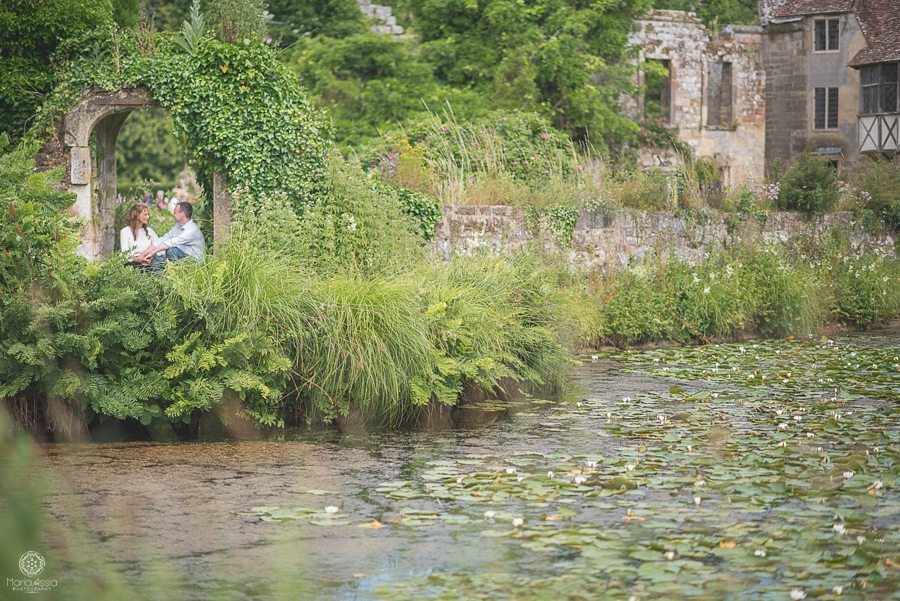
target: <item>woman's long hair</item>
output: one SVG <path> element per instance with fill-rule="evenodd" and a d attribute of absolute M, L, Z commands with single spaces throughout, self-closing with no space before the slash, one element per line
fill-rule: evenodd
<path fill-rule="evenodd" d="M 149 209 L 144 204 L 134 204 L 130 210 L 127 221 L 128 228 L 130 227 L 136 240 L 137 237 L 137 231 L 138 227 L 142 227 L 147 233 L 147 226 L 144 224 L 140 224 L 140 217 L 143 211 L 148 211 Z"/>

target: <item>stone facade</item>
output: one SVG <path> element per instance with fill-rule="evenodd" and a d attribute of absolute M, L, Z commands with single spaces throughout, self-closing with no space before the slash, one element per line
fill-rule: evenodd
<path fill-rule="evenodd" d="M 813 51 L 815 16 L 803 17 L 784 23 L 770 23 L 766 26 L 763 60 L 767 76 L 766 97 L 766 160 L 786 163 L 805 151 L 823 155 L 840 165 L 856 163 L 858 155 L 857 122 L 860 84 L 858 71 L 847 67 L 849 60 L 866 46 L 858 21 L 852 14 L 830 15 L 839 21 L 840 38 L 838 51 L 817 52 Z M 838 92 L 838 127 L 817 128 L 815 122 L 815 88 L 836 88 Z"/>
<path fill-rule="evenodd" d="M 712 159 L 718 166 L 725 184 L 737 184 L 750 179 L 762 180 L 765 164 L 765 75 L 761 58 L 762 29 L 754 26 L 728 26 L 715 36 L 692 13 L 659 10 L 650 12 L 636 22 L 628 43 L 637 48 L 637 60 L 642 64 L 651 59 L 668 65 L 670 75 L 663 96 L 663 125 L 677 131 L 677 139 L 690 147 L 695 157 Z M 670 150 L 655 148 L 641 149 L 642 163 L 646 166 L 666 166 L 676 163 L 679 158 Z M 631 117 L 639 121 L 645 117 L 644 97 L 640 96 L 625 102 Z M 643 86 L 646 76 L 642 70 L 636 83 Z"/>
<path fill-rule="evenodd" d="M 627 266 L 629 262 L 656 252 L 692 263 L 698 263 L 712 250 L 725 248 L 740 242 L 782 245 L 806 236 L 817 237 L 836 227 L 850 234 L 858 246 L 895 255 L 895 241 L 889 234 L 875 234 L 864 231 L 849 213 L 828 214 L 812 220 L 795 213 L 777 212 L 769 213 L 764 225 L 751 218 L 733 223 L 734 215 L 709 211 L 703 219 L 678 216 L 669 212 L 649 212 L 618 210 L 597 215 L 583 211 L 575 228 L 572 245 L 565 252 L 571 265 L 577 269 L 610 273 Z M 437 227 L 433 248 L 443 259 L 480 252 L 509 254 L 536 242 L 548 252 L 558 250 L 551 236 L 545 232 L 535 236 L 530 234 L 525 209 L 506 206 L 489 206 L 449 205 L 444 207 L 443 216 Z"/>
<path fill-rule="evenodd" d="M 767 77 L 766 102 L 766 161 L 786 163 L 804 152 L 825 156 L 838 166 L 855 164 L 864 153 L 894 156 L 900 151 L 900 100 L 896 84 L 900 58 L 900 3 L 896 0 L 759 0 L 760 21 L 764 28 L 763 58 Z M 871 77 L 869 92 L 874 92 L 875 102 L 862 103 L 861 70 Z M 815 101 L 817 93 L 831 101 L 832 91 L 837 91 L 837 111 L 823 110 L 822 104 Z M 822 124 L 821 117 L 823 113 L 829 118 Z"/>

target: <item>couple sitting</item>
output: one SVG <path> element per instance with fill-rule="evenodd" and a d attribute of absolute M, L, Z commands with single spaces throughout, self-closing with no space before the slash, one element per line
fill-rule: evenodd
<path fill-rule="evenodd" d="M 163 268 L 167 260 L 174 261 L 189 257 L 201 262 L 205 259 L 206 246 L 204 236 L 192 218 L 193 206 L 187 202 L 178 202 L 173 213 L 177 224 L 160 239 L 149 225 L 149 210 L 146 205 L 138 204 L 132 207 L 126 226 L 120 232 L 120 249 L 125 252 L 133 266 L 157 271 Z"/>

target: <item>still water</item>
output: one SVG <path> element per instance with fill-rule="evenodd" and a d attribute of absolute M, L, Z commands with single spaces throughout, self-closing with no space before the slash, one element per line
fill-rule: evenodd
<path fill-rule="evenodd" d="M 896 598 L 900 572 L 900 491 L 900 337 L 882 337 L 721 345 L 645 352 L 606 352 L 585 359 L 573 376 L 575 395 L 560 401 L 487 402 L 457 410 L 450 421 L 438 427 L 398 432 L 289 432 L 277 440 L 71 445 L 48 445 L 42 448 L 55 482 L 41 505 L 50 517 L 43 542 L 50 551 L 80 546 L 134 591 L 134 599 L 421 599 L 426 598 L 635 599 L 885 599 Z M 71 551 L 55 572 L 62 588 L 92 577 Z"/>

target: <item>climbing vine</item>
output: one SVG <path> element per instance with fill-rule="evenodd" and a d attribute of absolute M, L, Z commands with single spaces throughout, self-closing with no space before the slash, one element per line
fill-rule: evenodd
<path fill-rule="evenodd" d="M 525 226 L 530 235 L 534 237 L 540 234 L 542 228 L 547 228 L 557 246 L 562 250 L 571 247 L 574 237 L 574 232 L 579 216 L 578 210 L 565 204 L 557 204 L 545 211 L 533 206 L 525 206 Z"/>

